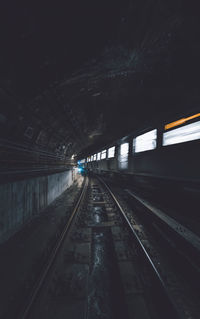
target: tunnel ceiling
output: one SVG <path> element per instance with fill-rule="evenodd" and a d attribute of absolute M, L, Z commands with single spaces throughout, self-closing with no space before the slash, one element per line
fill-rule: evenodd
<path fill-rule="evenodd" d="M 20 143 L 70 157 L 75 154 L 81 157 L 140 127 L 149 126 L 160 121 L 166 120 L 173 114 L 198 107 L 200 98 L 199 89 L 200 21 L 197 1 L 161 0 L 85 1 L 71 1 L 69 5 L 64 1 L 51 2 L 47 1 L 18 1 L 2 1 L 0 13 L 1 17 L 0 86 L 0 132 L 2 140 Z"/>

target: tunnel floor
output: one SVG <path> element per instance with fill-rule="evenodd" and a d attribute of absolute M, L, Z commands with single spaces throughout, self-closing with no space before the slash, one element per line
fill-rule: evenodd
<path fill-rule="evenodd" d="M 1 261 L 0 266 L 0 297 L 1 301 L 0 314 L 0 318 L 16 318 L 16 315 L 23 304 L 29 291 L 36 279 L 41 268 L 53 246 L 64 224 L 69 217 L 74 204 L 74 199 L 78 196 L 81 185 L 83 181 L 83 177 L 79 176 L 77 182 L 67 190 L 40 214 L 36 217 L 21 230 L 6 242 L 0 246 L 0 257 Z"/>
<path fill-rule="evenodd" d="M 142 256 L 138 245 L 133 238 L 123 216 L 112 197 L 103 186 L 101 179 L 90 178 L 86 177 L 83 184 L 83 177 L 79 176 L 77 182 L 60 196 L 40 215 L 4 244 L 0 246 L 0 255 L 1 259 L 0 270 L 0 296 L 2 304 L 0 311 L 0 318 L 5 319 L 21 318 L 36 319 L 44 318 L 53 319 L 66 317 L 70 318 L 107 319 L 135 318 L 139 319 L 198 318 L 199 306 L 197 295 L 192 286 L 182 280 L 184 275 L 175 266 L 176 258 L 165 243 L 164 247 L 160 237 L 152 238 L 150 225 L 143 224 L 141 208 L 135 204 L 131 206 L 122 188 L 113 188 L 117 198 L 138 237 L 142 241 L 143 248 L 164 280 L 163 282 L 179 310 L 181 316 L 171 316 L 171 309 L 166 299 L 155 280 L 151 270 Z M 41 274 L 48 264 L 51 254 L 62 236 L 63 229 L 72 221 L 52 265 L 46 276 L 27 316 L 23 317 L 23 310 L 29 302 L 31 294 Z M 140 215 L 139 220 L 135 210 Z M 80 201 L 80 207 L 76 205 Z M 155 222 L 151 225 L 155 226 Z"/>

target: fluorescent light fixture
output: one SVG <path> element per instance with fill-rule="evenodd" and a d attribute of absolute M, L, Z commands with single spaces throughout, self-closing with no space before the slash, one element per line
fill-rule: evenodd
<path fill-rule="evenodd" d="M 100 160 L 101 158 L 101 152 L 97 153 L 97 160 Z"/>
<path fill-rule="evenodd" d="M 134 138 L 133 143 L 134 148 L 135 152 L 136 153 L 151 150 L 155 149 L 157 145 L 157 129 L 155 129 Z"/>
<path fill-rule="evenodd" d="M 115 146 L 114 146 L 108 149 L 108 158 L 113 158 L 115 155 Z"/>
<path fill-rule="evenodd" d="M 104 149 L 101 153 L 101 159 L 105 159 L 106 157 L 106 155 L 107 151 L 105 150 Z"/>
<path fill-rule="evenodd" d="M 93 159 L 95 162 L 97 159 L 97 154 L 94 154 Z"/>
<path fill-rule="evenodd" d="M 197 114 L 190 116 L 189 116 L 186 118 L 182 118 L 178 120 L 165 125 L 165 130 L 169 129 L 176 126 L 186 123 L 186 122 L 198 117 L 200 117 L 200 113 L 197 113 Z"/>
<path fill-rule="evenodd" d="M 129 143 L 123 143 L 125 144 L 121 144 L 120 149 L 120 155 L 122 156 L 126 156 L 128 153 L 129 147 Z"/>
<path fill-rule="evenodd" d="M 172 130 L 164 133 L 163 136 L 163 146 L 164 146 L 181 143 L 200 139 L 200 121 L 199 121 L 192 123 Z"/>
<path fill-rule="evenodd" d="M 119 164 L 121 169 L 126 169 L 128 166 L 128 159 L 129 147 L 129 143 L 123 143 L 122 145 L 121 143 L 120 149 L 119 160 Z"/>

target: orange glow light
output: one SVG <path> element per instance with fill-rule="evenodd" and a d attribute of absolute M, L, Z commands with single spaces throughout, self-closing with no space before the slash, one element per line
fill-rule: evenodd
<path fill-rule="evenodd" d="M 195 118 L 200 117 L 200 113 L 198 113 L 196 114 L 186 118 L 183 118 L 179 120 L 172 122 L 166 125 L 165 124 L 165 128 L 164 126 L 165 130 L 167 130 L 173 127 L 178 126 L 190 120 Z"/>

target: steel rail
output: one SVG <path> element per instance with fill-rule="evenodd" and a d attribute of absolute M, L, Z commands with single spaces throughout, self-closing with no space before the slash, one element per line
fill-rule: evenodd
<path fill-rule="evenodd" d="M 181 319 L 181 314 L 180 314 L 177 306 L 170 295 L 162 277 L 159 272 L 157 268 L 147 251 L 143 244 L 132 225 L 123 209 L 118 201 L 116 197 L 110 188 L 100 177 L 96 177 L 104 186 L 107 190 L 111 196 L 116 205 L 120 211 L 123 217 L 127 223 L 131 232 L 137 241 L 139 245 L 151 267 L 154 273 L 162 288 L 164 293 L 167 298 L 172 310 L 172 312 L 175 317 L 172 318 L 177 319 Z"/>
<path fill-rule="evenodd" d="M 179 236 L 186 241 L 199 252 L 200 252 L 200 240 L 199 236 L 198 236 L 188 228 L 174 219 L 173 217 L 169 216 L 162 210 L 156 207 L 148 201 L 144 199 L 140 196 L 127 189 L 125 191 L 145 208 L 149 210 L 153 215 L 166 225 L 172 230 Z"/>
<path fill-rule="evenodd" d="M 41 274 L 34 287 L 31 295 L 29 300 L 23 310 L 19 318 L 22 319 L 27 319 L 31 310 L 32 307 L 35 302 L 40 291 L 49 272 L 49 271 L 53 264 L 55 260 L 61 246 L 65 239 L 65 238 L 69 231 L 73 221 L 76 215 L 85 196 L 88 185 L 88 179 L 86 176 L 86 181 L 85 179 L 84 185 L 79 198 L 68 221 L 63 230 L 57 242 L 55 247 L 54 247 L 48 260 Z"/>

